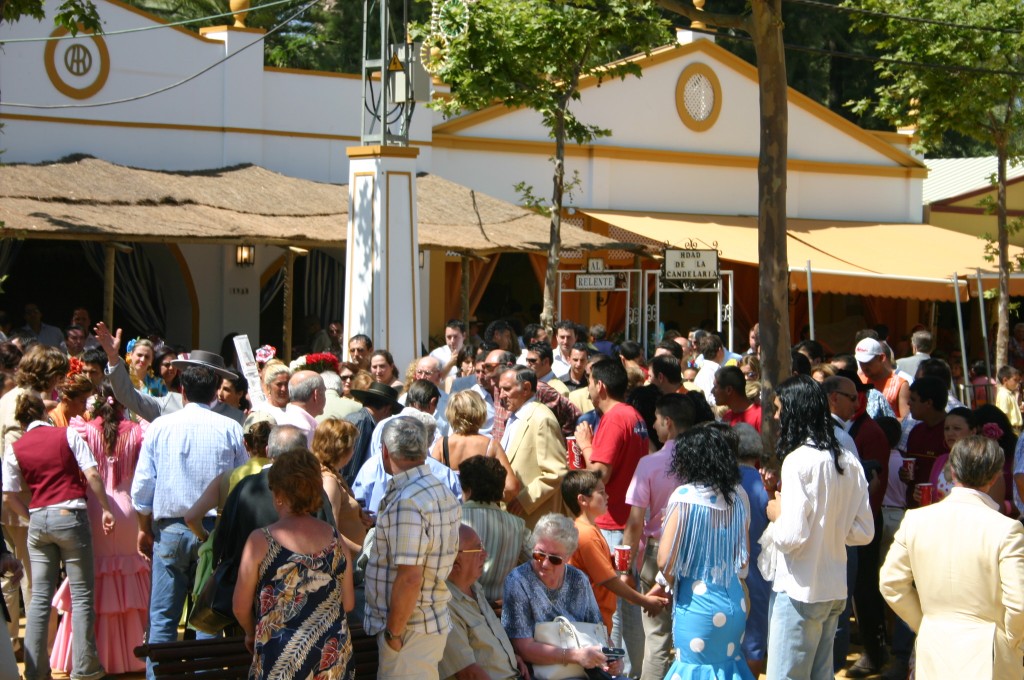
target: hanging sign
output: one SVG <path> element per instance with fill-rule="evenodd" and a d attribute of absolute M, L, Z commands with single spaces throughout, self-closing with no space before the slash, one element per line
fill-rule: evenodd
<path fill-rule="evenodd" d="M 703 280 L 707 281 L 716 280 L 720 277 L 718 251 L 713 249 L 665 249 L 664 254 L 664 276 L 669 279 L 686 280 Z"/>

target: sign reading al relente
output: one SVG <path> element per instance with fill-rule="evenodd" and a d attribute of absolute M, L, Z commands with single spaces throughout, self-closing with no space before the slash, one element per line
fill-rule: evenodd
<path fill-rule="evenodd" d="M 713 249 L 665 249 L 665 265 L 664 276 L 669 279 L 686 280 L 717 280 L 720 275 L 719 270 L 718 251 Z"/>

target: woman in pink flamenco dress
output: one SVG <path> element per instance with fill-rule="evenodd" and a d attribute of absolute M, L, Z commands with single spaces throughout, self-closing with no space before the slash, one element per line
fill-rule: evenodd
<path fill-rule="evenodd" d="M 116 522 L 114 531 L 107 535 L 95 531 L 93 548 L 95 572 L 96 642 L 100 659 L 107 673 L 115 675 L 145 671 L 145 663 L 134 656 L 133 649 L 142 643 L 147 626 L 150 591 L 150 566 L 137 552 L 137 516 L 131 505 L 130 492 L 146 423 L 141 425 L 125 417 L 122 405 L 114 399 L 108 385 L 104 384 L 99 396 L 92 398 L 89 409 L 92 418 L 87 422 L 78 416 L 68 424 L 81 435 L 93 452 Z M 65 614 L 60 621 L 50 661 L 53 669 L 69 673 L 71 669 L 71 616 Z M 63 612 L 71 611 L 70 593 L 66 579 L 54 597 L 54 607 Z M 90 493 L 88 500 L 88 512 L 94 526 L 99 526 L 101 509 Z"/>

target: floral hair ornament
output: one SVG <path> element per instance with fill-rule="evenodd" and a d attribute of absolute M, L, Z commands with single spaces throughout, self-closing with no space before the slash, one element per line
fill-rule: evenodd
<path fill-rule="evenodd" d="M 133 338 L 127 343 L 126 348 L 126 352 L 130 354 L 133 350 L 136 344 L 137 344 L 138 338 Z"/>
<path fill-rule="evenodd" d="M 301 370 L 310 370 L 320 373 L 327 370 L 335 372 L 339 371 L 339 362 L 336 356 L 330 353 L 313 353 L 298 357 L 289 365 L 289 369 L 293 372 Z"/>
<path fill-rule="evenodd" d="M 77 375 L 81 373 L 83 368 L 83 362 L 79 359 L 75 357 L 69 357 L 69 368 L 66 375 L 67 377 L 71 377 Z"/>
<path fill-rule="evenodd" d="M 991 422 L 983 424 L 982 428 L 982 434 L 986 437 L 993 440 L 998 441 L 1001 439 L 1004 433 L 1001 427 L 996 423 Z"/>
<path fill-rule="evenodd" d="M 266 363 L 276 357 L 276 348 L 268 344 L 260 347 L 255 352 L 255 360 L 260 363 Z"/>

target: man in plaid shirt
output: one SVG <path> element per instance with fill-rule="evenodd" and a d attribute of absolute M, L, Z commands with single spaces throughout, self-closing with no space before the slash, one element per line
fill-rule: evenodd
<path fill-rule="evenodd" d="M 383 465 L 392 476 L 380 505 L 374 546 L 370 551 L 365 580 L 367 606 L 363 625 L 367 633 L 378 636 L 379 658 L 378 678 L 438 678 L 438 665 L 443 653 L 450 625 L 448 605 L 451 596 L 445 582 L 453 566 L 458 549 L 458 532 L 461 521 L 461 507 L 451 491 L 434 476 L 425 464 L 427 445 L 425 428 L 417 419 L 397 416 L 383 430 Z"/>

